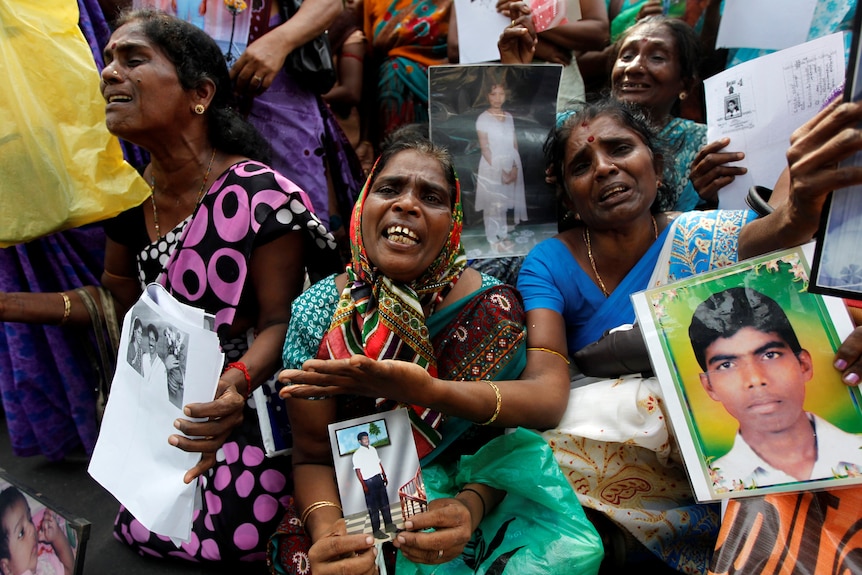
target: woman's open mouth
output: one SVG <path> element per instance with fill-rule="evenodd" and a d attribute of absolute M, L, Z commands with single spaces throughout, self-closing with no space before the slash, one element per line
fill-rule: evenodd
<path fill-rule="evenodd" d="M 388 239 L 393 242 L 408 245 L 415 245 L 419 243 L 419 237 L 411 230 L 403 226 L 396 225 L 387 228 L 384 235 Z"/>

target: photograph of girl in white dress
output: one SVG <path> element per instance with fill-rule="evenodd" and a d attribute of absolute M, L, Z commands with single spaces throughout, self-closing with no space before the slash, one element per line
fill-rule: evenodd
<path fill-rule="evenodd" d="M 493 253 L 510 253 L 514 245 L 507 237 L 509 232 L 508 213 L 513 210 L 513 227 L 527 220 L 523 168 L 518 149 L 518 144 L 513 117 L 509 112 L 503 109 L 507 96 L 507 89 L 503 82 L 492 79 L 488 82 L 486 96 L 489 108 L 481 113 L 476 121 L 476 130 L 481 152 L 476 189 L 475 211 L 483 211 L 484 228 L 487 241 Z"/>
<path fill-rule="evenodd" d="M 507 258 L 524 255 L 537 243 L 557 233 L 557 212 L 554 186 L 546 182 L 543 144 L 555 121 L 557 95 L 562 66 L 551 64 L 509 65 L 491 63 L 474 65 L 443 65 L 429 67 L 430 138 L 434 143 L 445 147 L 451 152 L 461 184 L 464 220 L 462 242 L 469 259 Z"/>

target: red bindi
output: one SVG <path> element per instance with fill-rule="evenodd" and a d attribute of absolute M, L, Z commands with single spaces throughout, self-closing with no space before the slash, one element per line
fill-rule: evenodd
<path fill-rule="evenodd" d="M 587 139 L 587 141 L 591 143 L 592 142 L 595 140 L 594 136 L 590 135 Z"/>

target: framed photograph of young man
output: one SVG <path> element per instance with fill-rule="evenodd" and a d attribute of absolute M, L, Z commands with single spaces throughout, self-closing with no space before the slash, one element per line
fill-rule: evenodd
<path fill-rule="evenodd" d="M 801 247 L 771 254 L 634 295 L 635 308 L 665 400 L 665 406 L 698 501 L 840 486 L 862 482 L 862 412 L 859 389 L 844 384 L 833 364 L 836 349 L 853 328 L 843 300 L 808 292 L 810 272 L 807 258 Z"/>
<path fill-rule="evenodd" d="M 332 424 L 328 426 L 342 508 L 348 534 L 367 533 L 382 541 L 393 539 L 396 533 L 404 529 L 404 521 L 412 515 L 427 510 L 427 498 L 412 430 L 406 408 L 400 408 Z"/>
<path fill-rule="evenodd" d="M 17 482 L 0 469 L 0 572 L 4 575 L 16 575 L 50 573 L 80 575 L 83 571 L 85 549 L 90 531 L 90 522 L 70 515 L 61 508 L 37 495 L 33 491 Z"/>
<path fill-rule="evenodd" d="M 543 144 L 554 125 L 556 114 L 556 102 L 562 68 L 558 65 L 546 64 L 519 65 L 483 64 L 434 66 L 429 68 L 430 139 L 436 144 L 443 145 L 452 153 L 460 180 L 464 218 L 462 241 L 469 259 L 524 255 L 537 243 L 557 233 L 555 188 L 546 182 Z"/>

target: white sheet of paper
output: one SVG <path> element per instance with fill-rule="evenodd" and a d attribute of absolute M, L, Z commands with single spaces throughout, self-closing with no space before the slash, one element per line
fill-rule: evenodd
<path fill-rule="evenodd" d="M 150 380 L 144 377 L 126 360 L 134 317 L 140 317 L 144 326 L 152 322 L 161 328 L 168 326 L 187 334 L 182 397 L 182 404 L 212 401 L 223 361 L 217 335 L 205 326 L 212 323 L 202 311 L 176 301 L 160 286 L 152 284 L 124 318 L 116 372 L 88 472 L 123 505 L 150 531 L 182 541 L 190 540 L 192 520 L 196 500 L 200 502 L 198 483 L 185 484 L 182 477 L 200 458 L 200 453 L 188 453 L 168 444 L 168 436 L 178 432 L 172 424 L 183 412 L 168 400 L 166 381 Z"/>
<path fill-rule="evenodd" d="M 456 19 L 458 32 L 459 56 L 460 63 L 467 64 L 499 60 L 500 56 L 497 44 L 500 34 L 510 24 L 510 20 L 496 11 L 496 0 L 455 0 Z"/>
<path fill-rule="evenodd" d="M 745 159 L 738 163 L 749 170 L 719 192 L 719 207 L 725 209 L 745 209 L 744 199 L 752 184 L 772 188 L 786 164 L 786 153 L 792 132 L 816 114 L 832 91 L 843 82 L 845 73 L 843 33 L 837 33 L 746 62 L 715 75 L 704 82 L 708 126 L 707 141 L 712 142 L 727 136 L 731 141 L 724 151 L 745 153 Z"/>
<path fill-rule="evenodd" d="M 567 22 L 571 23 L 581 19 L 582 15 L 579 0 L 566 0 L 566 14 Z"/>
<path fill-rule="evenodd" d="M 458 33 L 459 55 L 459 64 L 470 64 L 496 61 L 500 59 L 497 43 L 502 32 L 510 23 L 510 19 L 504 16 L 496 11 L 496 0 L 454 0 Z M 578 0 L 565 0 L 565 21 L 570 23 L 581 19 L 580 5 Z M 536 3 L 539 10 L 542 0 L 530 0 L 530 5 Z"/>
<path fill-rule="evenodd" d="M 725 0 L 716 41 L 716 48 L 749 48 L 779 50 L 803 43 L 808 39 L 809 30 L 817 0 L 758 0 L 753 2 L 749 0 Z"/>

